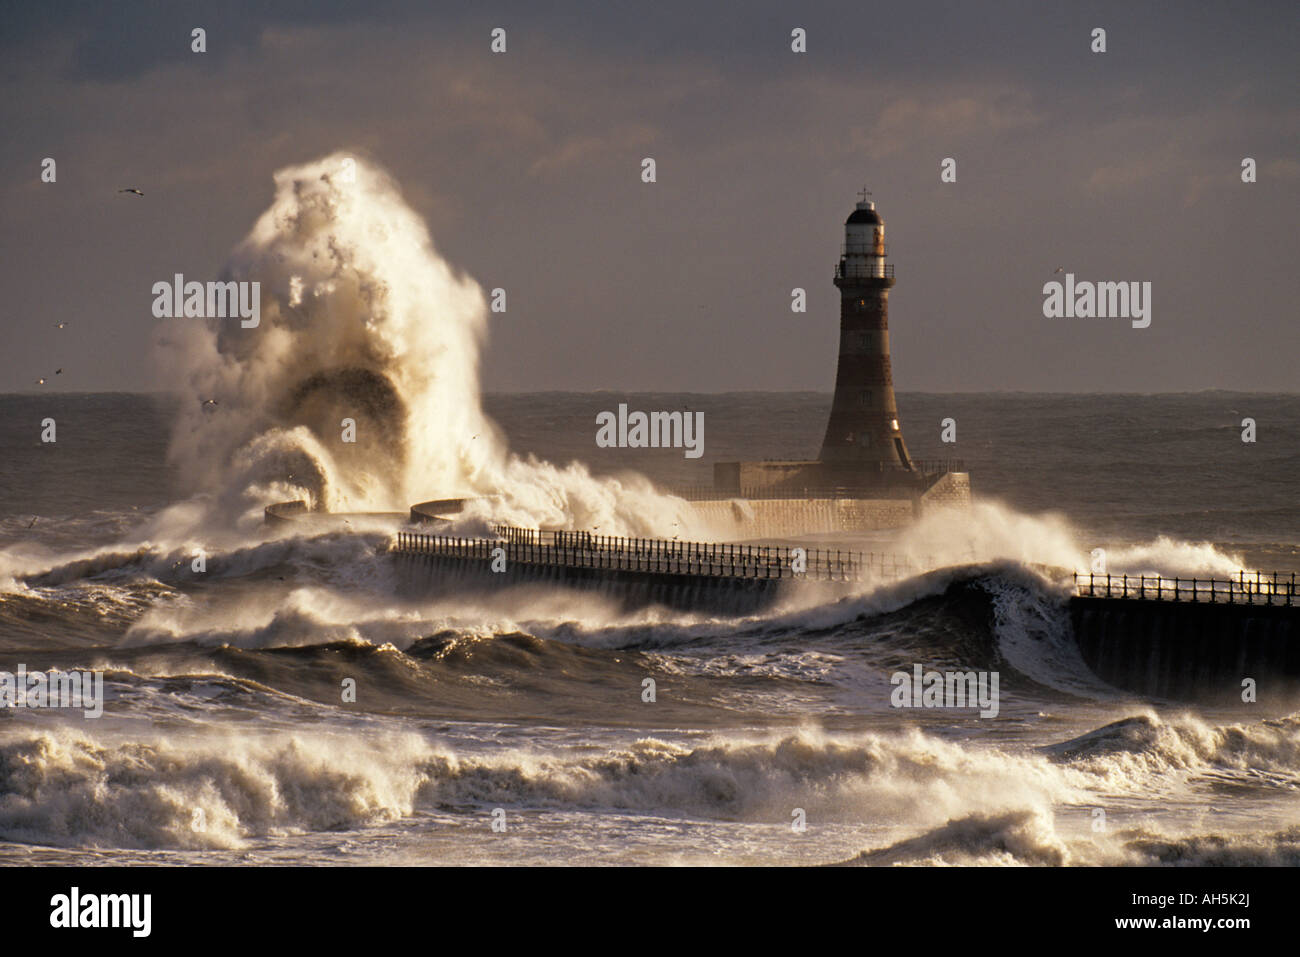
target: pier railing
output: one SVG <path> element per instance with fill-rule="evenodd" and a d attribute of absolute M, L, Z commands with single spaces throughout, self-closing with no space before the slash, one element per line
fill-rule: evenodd
<path fill-rule="evenodd" d="M 913 459 L 911 463 L 912 467 L 911 471 L 927 474 L 941 474 L 947 472 L 964 472 L 968 471 L 965 461 L 960 459 Z"/>
<path fill-rule="evenodd" d="M 1079 597 L 1132 599 L 1260 605 L 1300 606 L 1300 584 L 1295 573 L 1263 573 L 1242 571 L 1234 578 L 1200 578 L 1166 577 L 1158 575 L 1125 575 L 1082 573 L 1074 573 L 1075 592 Z"/>
<path fill-rule="evenodd" d="M 490 529 L 497 538 L 468 538 L 399 531 L 392 551 L 490 562 L 496 549 L 503 549 L 507 562 L 567 567 L 741 579 L 782 579 L 845 582 L 903 578 L 920 570 L 906 558 L 890 554 L 826 548 L 807 548 L 800 557 L 793 547 L 688 542 L 600 535 L 579 531 L 551 531 L 498 525 Z"/>

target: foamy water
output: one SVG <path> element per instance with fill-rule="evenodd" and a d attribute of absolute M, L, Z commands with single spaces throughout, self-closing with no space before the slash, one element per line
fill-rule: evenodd
<path fill-rule="evenodd" d="M 273 203 L 229 256 L 226 277 L 263 283 L 261 328 L 175 320 L 159 328 L 159 358 L 171 396 L 0 397 L 2 429 L 54 412 L 65 428 L 55 456 L 6 431 L 0 483 L 0 669 L 97 668 L 105 673 L 104 717 L 28 709 L 0 712 L 0 860 L 84 862 L 449 863 L 1300 864 L 1300 729 L 1293 700 L 1232 707 L 1140 700 L 1099 682 L 1078 657 L 1065 608 L 1069 571 L 1088 568 L 1100 546 L 1115 573 L 1205 574 L 1300 566 L 1300 519 L 1289 491 L 1300 441 L 1300 401 L 1293 397 L 900 396 L 903 422 L 918 456 L 945 455 L 924 425 L 958 414 L 979 499 L 971 510 L 856 543 L 912 562 L 918 574 L 833 596 L 810 589 L 757 616 L 622 608 L 613 596 L 536 588 L 436 598 L 398 593 L 386 548 L 394 521 L 354 516 L 344 529 L 262 528 L 262 507 L 296 497 L 336 509 L 402 512 L 419 499 L 477 496 L 458 528 L 468 534 L 493 521 L 643 535 L 703 537 L 686 504 L 655 487 L 706 478 L 676 451 L 599 450 L 592 437 L 608 395 L 480 396 L 477 358 L 489 346 L 483 289 L 442 260 L 425 226 L 383 172 L 364 163 L 347 183 L 338 155 L 278 172 Z M 637 407 L 704 409 L 712 459 L 810 456 L 825 424 L 825 395 L 629 396 Z M 891 674 L 914 665 L 1000 673 L 1000 714 L 891 707 Z M 1265 409 L 1281 442 L 1242 464 L 1222 436 L 1244 404 Z M 357 420 L 358 444 L 338 442 L 341 418 Z M 1222 496 L 1227 481 L 1252 482 L 1253 496 Z M 1154 435 L 1160 456 L 1140 459 Z"/>
<path fill-rule="evenodd" d="M 178 320 L 159 330 L 159 359 L 169 387 L 196 398 L 182 405 L 171 449 L 172 462 L 215 500 L 224 519 L 234 510 L 255 521 L 266 503 L 300 498 L 333 511 L 401 511 L 429 497 L 483 497 L 468 514 L 511 524 L 600 526 L 609 534 L 670 535 L 693 522 L 693 512 L 637 476 L 596 479 L 579 463 L 560 465 L 511 455 L 500 431 L 482 411 L 478 381 L 479 352 L 487 335 L 487 305 L 483 289 L 439 257 L 424 222 L 405 203 L 396 184 L 378 167 L 339 154 L 277 172 L 275 200 L 229 257 L 222 278 L 260 283 L 262 307 L 259 328 Z M 355 423 L 355 442 L 341 442 L 344 418 Z"/>

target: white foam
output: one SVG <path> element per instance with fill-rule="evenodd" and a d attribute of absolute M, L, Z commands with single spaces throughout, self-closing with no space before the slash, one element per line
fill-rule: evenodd
<path fill-rule="evenodd" d="M 226 273 L 233 279 L 262 283 L 261 324 L 254 330 L 177 320 L 164 327 L 158 350 L 172 386 L 194 400 L 183 403 L 170 454 L 196 492 L 208 492 L 224 518 L 258 519 L 263 504 L 302 497 L 335 511 L 405 510 L 417 501 L 466 495 L 491 498 L 482 513 L 497 521 L 601 530 L 601 534 L 666 535 L 690 529 L 694 514 L 684 501 L 658 494 L 643 478 L 596 478 L 577 462 L 563 467 L 510 455 L 501 433 L 481 409 L 478 375 L 479 353 L 486 339 L 488 314 L 482 288 L 439 256 L 424 221 L 407 205 L 390 176 L 364 159 L 339 153 L 276 172 L 274 200 L 227 262 Z M 392 433 L 376 437 L 365 430 L 386 429 L 384 419 L 366 419 L 367 401 L 382 405 L 394 397 L 400 405 Z M 371 376 L 377 390 L 324 384 L 319 394 L 308 387 L 342 373 Z M 354 416 L 361 434 L 355 449 L 341 442 L 337 414 Z M 215 398 L 217 405 L 201 406 L 198 398 Z"/>

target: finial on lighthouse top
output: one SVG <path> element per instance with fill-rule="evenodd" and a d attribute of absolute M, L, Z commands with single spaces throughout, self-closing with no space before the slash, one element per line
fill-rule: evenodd
<path fill-rule="evenodd" d="M 859 191 L 860 200 L 856 205 L 855 210 L 846 221 L 846 225 L 865 223 L 881 223 L 879 216 L 875 211 L 874 202 L 868 199 L 873 193 L 865 187 Z"/>

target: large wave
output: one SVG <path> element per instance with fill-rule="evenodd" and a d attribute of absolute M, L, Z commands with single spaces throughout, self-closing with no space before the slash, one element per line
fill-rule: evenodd
<path fill-rule="evenodd" d="M 657 493 L 649 481 L 636 476 L 596 479 L 581 465 L 558 466 L 510 455 L 502 434 L 481 408 L 478 369 L 489 316 L 482 288 L 439 256 L 424 221 L 407 205 L 394 181 L 373 162 L 340 153 L 276 172 L 274 199 L 224 266 L 222 280 L 261 283 L 261 323 L 254 329 L 229 320 L 172 319 L 160 337 L 160 356 L 172 387 L 189 396 L 176 425 L 170 456 L 193 487 L 214 497 L 226 512 L 256 517 L 269 501 L 302 498 L 331 511 L 404 511 L 416 501 L 462 496 L 488 498 L 483 513 L 497 520 L 529 525 L 599 526 L 610 534 L 662 535 L 691 526 L 692 512 L 683 501 Z M 343 419 L 355 422 L 355 442 L 343 442 Z"/>
<path fill-rule="evenodd" d="M 949 741 L 920 732 L 835 734 L 812 730 L 753 736 L 717 734 L 693 742 L 647 737 L 604 747 L 519 746 L 468 751 L 421 734 L 368 731 L 231 731 L 195 736 L 162 733 L 124 736 L 109 729 L 15 729 L 0 735 L 0 837 L 58 845 L 141 848 L 232 848 L 271 834 L 362 828 L 406 818 L 423 808 L 475 813 L 500 806 L 515 814 L 575 810 L 773 824 L 786 828 L 798 808 L 811 826 L 863 824 L 880 834 L 883 840 L 851 862 L 865 864 L 1291 863 L 1300 859 L 1300 830 L 1285 820 L 1275 834 L 1218 830 L 1167 838 L 1148 814 L 1127 818 L 1122 809 L 1138 795 L 1160 794 L 1172 801 L 1234 781 L 1285 801 L 1300 776 L 1296 719 L 1217 727 L 1192 718 L 1162 719 L 1140 715 L 1057 746 L 1027 752 Z M 1116 823 L 1100 830 L 1091 826 L 1097 808 L 1110 808 Z"/>

